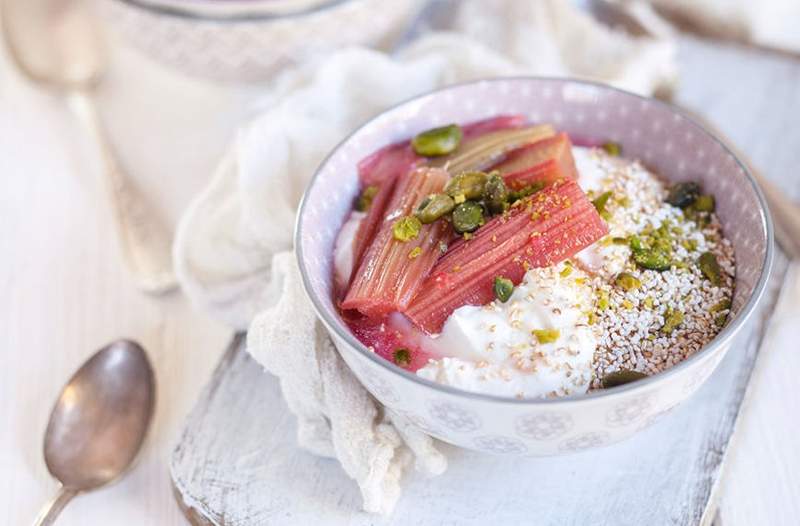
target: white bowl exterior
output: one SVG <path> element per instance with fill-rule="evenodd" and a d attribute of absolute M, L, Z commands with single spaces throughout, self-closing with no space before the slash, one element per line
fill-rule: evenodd
<path fill-rule="evenodd" d="M 216 80 L 238 82 L 255 82 L 267 79 L 286 66 L 296 65 L 312 58 L 349 45 L 381 45 L 396 37 L 417 10 L 420 0 L 351 0 L 299 16 L 267 19 L 231 20 L 215 20 L 167 14 L 124 3 L 120 0 L 100 0 L 101 8 L 110 24 L 127 40 L 146 54 L 161 62 L 191 75 Z"/>
<path fill-rule="evenodd" d="M 652 379 L 603 395 L 548 402 L 526 403 L 465 394 L 398 373 L 395 366 L 369 358 L 341 322 L 331 297 L 332 257 L 334 239 L 357 190 L 356 162 L 381 146 L 408 137 L 421 130 L 452 122 L 467 122 L 501 114 L 523 113 L 533 122 L 549 122 L 575 136 L 620 142 L 626 156 L 637 158 L 670 180 L 698 180 L 717 197 L 717 210 L 738 261 L 731 320 L 740 315 L 752 297 L 759 297 L 771 251 L 768 221 L 758 190 L 736 158 L 706 131 L 668 105 L 595 84 L 567 80 L 518 78 L 493 80 L 455 86 L 413 100 L 385 112 L 354 133 L 323 162 L 306 194 L 298 220 L 297 247 L 307 291 L 345 360 L 366 388 L 379 400 L 435 436 L 453 444 L 477 450 L 534 455 L 549 455 L 609 444 L 632 435 L 690 396 L 711 374 L 729 348 L 729 342 L 739 324 L 730 322 L 713 343 L 679 366 Z"/>
<path fill-rule="evenodd" d="M 368 359 L 349 343 L 332 332 L 334 342 L 341 355 L 362 384 L 384 405 L 435 437 L 455 445 L 488 453 L 534 456 L 552 456 L 607 445 L 623 440 L 652 424 L 695 392 L 709 377 L 727 352 L 729 344 L 718 347 L 690 366 L 638 390 L 624 391 L 611 396 L 558 401 L 552 404 L 529 405 L 465 398 L 461 395 L 441 391 L 420 383 L 410 382 Z"/>

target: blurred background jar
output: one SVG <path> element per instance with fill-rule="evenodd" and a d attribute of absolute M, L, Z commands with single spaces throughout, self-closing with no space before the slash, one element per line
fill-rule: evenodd
<path fill-rule="evenodd" d="M 97 0 L 102 14 L 107 18 L 110 29 L 152 58 L 193 76 L 222 81 L 251 83 L 265 80 L 284 68 L 308 61 L 349 45 L 363 45 L 381 48 L 389 47 L 401 34 L 422 6 L 424 0 Z"/>

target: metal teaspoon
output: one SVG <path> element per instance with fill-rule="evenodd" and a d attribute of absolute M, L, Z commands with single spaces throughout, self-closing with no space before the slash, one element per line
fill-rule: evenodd
<path fill-rule="evenodd" d="M 166 227 L 150 208 L 119 165 L 95 105 L 94 92 L 105 70 L 105 45 L 94 16 L 85 0 L 0 0 L 0 31 L 4 36 L 8 53 L 19 70 L 31 81 L 56 93 L 69 98 L 87 130 L 95 141 L 103 159 L 115 223 L 125 259 L 138 287 L 145 292 L 156 294 L 165 292 L 176 287 L 171 258 L 171 237 Z"/>
<path fill-rule="evenodd" d="M 154 373 L 143 349 L 137 343 L 127 340 L 118 340 L 101 349 L 85 362 L 64 387 L 52 411 L 44 439 L 44 457 L 48 470 L 62 484 L 57 494 L 41 511 L 35 522 L 35 526 L 47 526 L 53 524 L 57 516 L 71 499 L 81 493 L 93 490 L 118 478 L 131 464 L 142 445 L 154 411 L 155 393 Z"/>

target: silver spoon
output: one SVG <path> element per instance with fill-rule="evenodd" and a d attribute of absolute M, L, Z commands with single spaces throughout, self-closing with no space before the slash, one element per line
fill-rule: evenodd
<path fill-rule="evenodd" d="M 118 478 L 131 464 L 141 447 L 153 414 L 155 398 L 155 383 L 153 371 L 142 347 L 132 341 L 118 340 L 98 351 L 79 369 L 64 387 L 52 411 L 44 438 L 44 457 L 48 470 L 62 484 L 55 498 L 44 507 L 35 521 L 35 526 L 44 526 L 53 524 L 57 516 L 71 499 L 77 495 L 100 487 Z"/>
<path fill-rule="evenodd" d="M 120 167 L 96 108 L 94 98 L 94 92 L 106 68 L 105 45 L 93 14 L 85 0 L 0 0 L 0 31 L 4 36 L 9 55 L 20 71 L 32 81 L 58 94 L 68 97 L 72 108 L 78 112 L 82 123 L 95 141 L 103 159 L 114 218 L 126 263 L 140 289 L 149 293 L 161 293 L 175 288 L 176 283 L 172 268 L 171 251 L 171 237 L 166 227 L 151 209 Z"/>

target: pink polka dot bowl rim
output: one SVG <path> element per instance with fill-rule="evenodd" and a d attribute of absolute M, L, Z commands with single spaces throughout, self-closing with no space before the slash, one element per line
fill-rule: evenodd
<path fill-rule="evenodd" d="M 763 194 L 746 167 L 720 140 L 690 117 L 668 103 L 588 81 L 556 78 L 517 77 L 488 79 L 449 86 L 400 103 L 369 120 L 338 145 L 320 165 L 304 195 L 298 213 L 295 231 L 295 249 L 305 290 L 344 361 L 369 392 L 395 414 L 400 415 L 437 438 L 459 446 L 492 453 L 537 456 L 559 454 L 598 447 L 622 440 L 645 428 L 692 395 L 709 378 L 760 301 L 770 273 L 774 252 L 772 224 Z M 712 341 L 695 354 L 663 372 L 629 384 L 570 397 L 547 399 L 520 399 L 466 391 L 426 380 L 372 353 L 352 335 L 339 316 L 332 298 L 332 260 L 334 241 L 358 190 L 356 163 L 374 150 L 435 126 L 477 120 L 501 114 L 525 114 L 531 122 L 550 122 L 558 129 L 580 137 L 619 142 L 626 157 L 638 159 L 669 181 L 699 180 L 706 190 L 716 195 L 718 214 L 726 236 L 733 245 L 737 263 L 732 311 L 728 323 Z"/>

